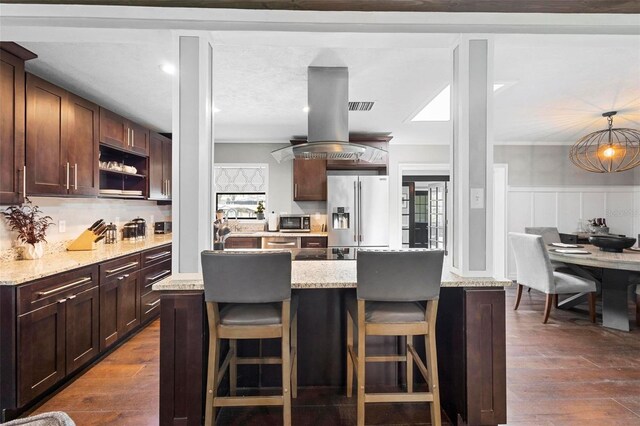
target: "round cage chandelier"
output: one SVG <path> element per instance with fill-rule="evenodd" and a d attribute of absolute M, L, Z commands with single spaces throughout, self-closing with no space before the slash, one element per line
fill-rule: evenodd
<path fill-rule="evenodd" d="M 608 129 L 594 132 L 583 137 L 572 146 L 569 156 L 571 161 L 580 168 L 589 172 L 602 173 L 622 172 L 640 165 L 640 131 L 626 128 L 613 128 L 613 117 L 618 111 L 612 111 L 601 114 L 608 120 Z"/>

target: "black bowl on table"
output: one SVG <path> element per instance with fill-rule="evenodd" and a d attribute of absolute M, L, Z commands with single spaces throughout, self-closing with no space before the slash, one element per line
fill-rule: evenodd
<path fill-rule="evenodd" d="M 615 236 L 609 235 L 602 235 L 600 236 L 590 236 L 588 240 L 593 245 L 600 248 L 601 251 L 609 252 L 622 253 L 624 249 L 630 248 L 635 244 L 636 240 L 635 238 Z"/>

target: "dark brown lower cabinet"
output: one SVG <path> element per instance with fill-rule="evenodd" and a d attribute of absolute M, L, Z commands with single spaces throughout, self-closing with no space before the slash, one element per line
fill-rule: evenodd
<path fill-rule="evenodd" d="M 16 418 L 99 357 L 159 314 L 159 294 L 150 287 L 171 273 L 171 246 L 166 244 L 139 253 L 92 265 L 15 286 L 0 286 L 0 423 Z"/>
<path fill-rule="evenodd" d="M 87 363 L 98 354 L 98 284 L 97 267 L 93 266 L 36 281 L 18 289 L 17 295 L 18 315 L 17 322 L 18 404 L 23 405 L 34 399 L 66 376 Z"/>
<path fill-rule="evenodd" d="M 438 368 L 442 408 L 454 424 L 483 425 L 494 425 L 506 423 L 506 370 L 505 301 L 503 288 L 459 288 L 441 288 L 437 322 Z M 208 337 L 203 293 L 196 291 L 165 291 L 161 296 L 160 365 L 160 425 L 202 425 L 204 412 L 206 367 Z M 345 296 L 353 289 L 305 289 L 293 291 L 299 296 L 298 323 L 298 382 L 299 386 L 345 386 L 346 351 Z M 402 385 L 405 380 L 394 365 L 390 363 L 385 366 L 367 366 L 367 383 L 378 385 Z M 239 386 L 254 386 L 258 383 L 277 386 L 277 369 L 245 370 L 255 366 L 242 366 L 238 373 Z M 399 339 L 386 336 L 380 340 L 367 339 L 367 346 L 378 354 L 390 354 L 397 350 Z M 253 347 L 238 348 L 248 353 L 268 353 L 271 349 L 267 344 L 256 341 L 248 341 Z M 415 339 L 416 349 L 420 354 L 424 349 L 422 339 Z M 318 352 L 318 342 L 322 342 L 322 350 Z"/>
<path fill-rule="evenodd" d="M 21 355 L 18 360 L 19 365 L 18 372 L 18 403 L 22 405 L 27 403 L 55 384 L 65 376 L 65 306 L 63 301 L 57 301 L 48 305 L 22 315 L 18 319 L 18 350 Z"/>
<path fill-rule="evenodd" d="M 101 350 L 108 348 L 140 324 L 140 292 L 138 274 L 140 266 L 140 258 L 137 254 L 101 264 L 100 269 L 101 280 L 100 285 L 100 346 Z"/>

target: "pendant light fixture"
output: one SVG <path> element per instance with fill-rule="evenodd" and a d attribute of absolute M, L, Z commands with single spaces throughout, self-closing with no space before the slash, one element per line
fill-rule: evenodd
<path fill-rule="evenodd" d="M 626 128 L 613 128 L 613 117 L 618 111 L 612 111 L 601 114 L 608 120 L 608 129 L 594 132 L 583 137 L 572 146 L 569 156 L 571 161 L 580 168 L 589 172 L 602 173 L 622 172 L 640 165 L 640 131 Z"/>

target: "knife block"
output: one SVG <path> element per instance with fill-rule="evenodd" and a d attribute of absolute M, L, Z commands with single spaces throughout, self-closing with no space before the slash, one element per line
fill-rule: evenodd
<path fill-rule="evenodd" d="M 82 234 L 71 243 L 69 245 L 67 248 L 68 251 L 87 251 L 94 250 L 98 247 L 94 242 L 97 236 L 90 230 L 84 230 Z"/>

